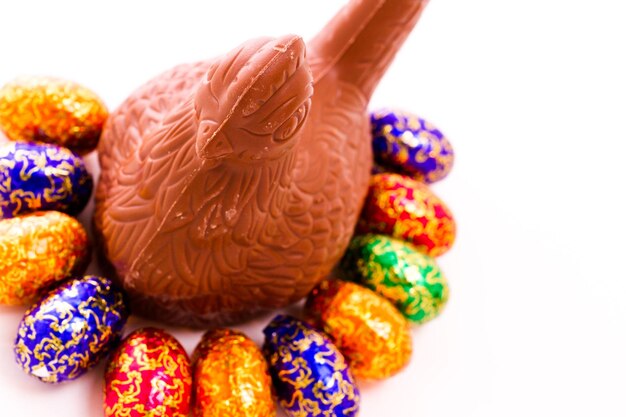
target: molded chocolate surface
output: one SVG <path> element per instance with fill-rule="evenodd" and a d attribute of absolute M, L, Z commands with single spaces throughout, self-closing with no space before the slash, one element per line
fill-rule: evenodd
<path fill-rule="evenodd" d="M 94 222 L 104 255 L 133 300 L 132 311 L 172 323 L 204 326 L 243 321 L 259 311 L 282 307 L 303 298 L 333 267 L 346 250 L 366 194 L 372 161 L 367 105 L 373 90 L 420 15 L 426 0 L 352 0 L 307 46 L 298 36 L 252 39 L 219 58 L 178 66 L 140 87 L 110 117 L 98 149 L 102 172 L 97 190 Z"/>

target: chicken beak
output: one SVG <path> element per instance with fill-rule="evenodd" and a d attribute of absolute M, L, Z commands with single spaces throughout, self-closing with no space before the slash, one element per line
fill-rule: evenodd
<path fill-rule="evenodd" d="M 233 148 L 226 136 L 222 134 L 217 134 L 210 139 L 206 144 L 201 151 L 200 155 L 203 159 L 214 160 L 223 159 L 227 157 L 233 153 Z"/>
<path fill-rule="evenodd" d="M 213 160 L 224 159 L 233 153 L 233 148 L 229 140 L 223 132 L 221 127 L 218 127 L 209 122 L 201 123 L 199 130 L 199 136 L 196 141 L 197 153 L 202 159 Z"/>

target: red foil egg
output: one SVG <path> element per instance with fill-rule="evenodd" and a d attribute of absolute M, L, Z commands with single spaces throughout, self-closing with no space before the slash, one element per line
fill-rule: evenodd
<path fill-rule="evenodd" d="M 176 339 L 163 330 L 151 328 L 135 330 L 123 341 L 109 360 L 105 376 L 105 401 L 104 408 L 106 417 L 187 417 L 190 410 L 191 398 L 191 382 L 190 361 L 184 349 Z"/>
<path fill-rule="evenodd" d="M 453 244 L 456 232 L 456 226 L 451 212 L 445 204 L 425 184 L 403 175 L 386 173 L 374 175 L 371 179 L 369 190 L 357 228 L 357 234 L 363 234 L 370 233 L 383 234 L 402 239 L 411 243 L 421 252 L 431 256 L 438 256 L 446 252 Z"/>

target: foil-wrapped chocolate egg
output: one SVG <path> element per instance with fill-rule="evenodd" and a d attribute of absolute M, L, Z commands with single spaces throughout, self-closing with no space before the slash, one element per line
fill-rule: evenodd
<path fill-rule="evenodd" d="M 407 112 L 380 109 L 371 113 L 370 119 L 373 142 L 373 151 L 376 162 L 391 171 L 406 174 L 418 180 L 430 183 L 443 179 L 452 169 L 454 154 L 452 147 L 446 137 L 435 127 L 425 120 Z"/>
<path fill-rule="evenodd" d="M 18 215 L 41 210 L 55 210 L 74 215 L 80 213 L 87 203 L 92 192 L 93 182 L 82 158 L 67 149 L 53 145 L 21 143 L 11 143 L 0 148 L 0 219 L 14 217 Z"/>
<path fill-rule="evenodd" d="M 267 363 L 260 349 L 245 335 L 237 331 L 226 329 L 216 329 L 207 332 L 194 352 L 192 360 L 194 387 L 194 417 L 227 417 L 231 416 L 248 417 L 268 417 L 276 415 L 276 409 L 272 395 L 272 383 Z"/>
<path fill-rule="evenodd" d="M 343 355 L 329 338 L 306 323 L 289 316 L 279 315 L 264 329 L 265 338 L 264 353 L 269 362 L 271 374 L 279 401 L 286 413 L 291 417 L 308 416 L 330 416 L 345 417 L 357 415 L 360 401 L 360 394 Z"/>
<path fill-rule="evenodd" d="M 395 374 L 407 365 L 411 357 L 412 343 L 407 321 L 391 302 L 372 291 L 355 283 L 336 280 L 323 280 L 309 295 L 306 304 L 307 315 L 314 325 L 328 334 L 347 359 L 353 375 L 358 378 L 371 379 L 382 379 Z"/>
<path fill-rule="evenodd" d="M 20 305 L 32 303 L 48 286 L 71 276 L 81 275 L 87 266 L 90 255 L 87 233 L 81 224 L 74 218 L 56 211 L 33 213 L 14 218 L 0 220 L 0 305 Z"/>
<path fill-rule="evenodd" d="M 110 280 L 95 276 L 86 276 L 65 283 L 53 291 L 27 311 L 19 325 L 14 348 L 17 362 L 27 373 L 49 383 L 57 383 L 77 378 L 104 357 L 118 340 L 128 315 L 122 293 L 114 287 Z"/>
<path fill-rule="evenodd" d="M 0 128 L 9 139 L 16 141 L 40 141 L 66 147 L 80 154 L 88 153 L 96 148 L 104 124 L 108 116 L 108 111 L 100 98 L 90 90 L 76 83 L 48 77 L 34 77 L 19 79 L 0 87 Z"/>
<path fill-rule="evenodd" d="M 340 263 L 342 278 L 356 281 L 369 288 L 393 302 L 398 309 L 412 322 L 421 324 L 433 319 L 438 315 L 446 305 L 449 295 L 448 283 L 436 262 L 433 258 L 417 251 L 411 244 L 401 240 L 381 235 L 362 235 L 354 238 Z"/>
<path fill-rule="evenodd" d="M 387 173 L 371 176 L 369 191 L 357 227 L 357 234 L 375 233 L 387 235 L 403 239 L 414 244 L 420 252 L 433 256 L 438 256 L 446 252 L 453 244 L 456 232 L 456 226 L 451 212 L 445 204 L 425 184 L 403 175 Z"/>
<path fill-rule="evenodd" d="M 145 417 L 149 416 L 168 417 L 187 417 L 191 407 L 192 378 L 189 359 L 184 349 L 175 338 L 161 329 L 151 328 L 143 328 L 133 332 L 121 342 L 109 360 L 105 374 L 105 397 L 104 408 L 106 417 Z"/>

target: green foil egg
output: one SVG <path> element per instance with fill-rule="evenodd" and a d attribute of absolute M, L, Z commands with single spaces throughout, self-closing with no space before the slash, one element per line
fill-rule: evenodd
<path fill-rule="evenodd" d="M 401 240 L 382 235 L 369 234 L 355 237 L 352 241 L 340 264 L 340 270 L 342 278 L 360 283 L 392 301 L 395 305 L 411 322 L 421 324 L 431 320 L 440 313 L 448 300 L 449 290 L 447 281 L 433 258 L 417 251 L 411 244 Z"/>

